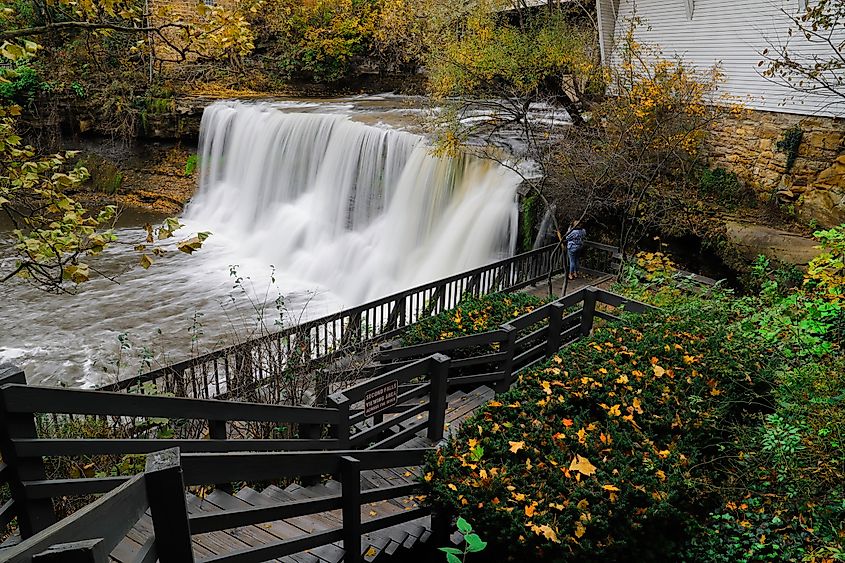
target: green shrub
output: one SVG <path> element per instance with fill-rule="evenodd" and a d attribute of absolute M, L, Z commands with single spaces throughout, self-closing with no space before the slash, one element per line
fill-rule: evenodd
<path fill-rule="evenodd" d="M 801 143 L 803 139 L 803 129 L 797 124 L 785 130 L 781 139 L 776 144 L 778 150 L 786 154 L 787 159 L 785 168 L 787 173 L 791 171 L 798 156 Z"/>
<path fill-rule="evenodd" d="M 511 294 L 494 294 L 481 297 L 468 297 L 455 308 L 425 319 L 410 327 L 402 336 L 403 345 L 412 345 L 480 333 L 493 330 L 512 319 L 532 311 L 537 307 L 545 303 L 544 299 L 525 293 L 515 293 Z"/>
<path fill-rule="evenodd" d="M 597 329 L 592 338 L 564 349 L 549 363 L 520 376 L 516 386 L 472 415 L 448 444 L 431 456 L 424 474 L 432 504 L 448 507 L 472 522 L 500 553 L 517 559 L 553 561 L 612 560 L 664 560 L 678 549 L 690 517 L 707 502 L 707 492 L 713 485 L 718 460 L 736 453 L 729 450 L 728 427 L 744 419 L 746 407 L 755 403 L 758 391 L 766 388 L 774 361 L 756 338 L 732 333 L 725 309 L 699 300 L 671 312 L 627 317 L 620 323 Z"/>
<path fill-rule="evenodd" d="M 191 154 L 188 158 L 185 165 L 184 176 L 191 176 L 195 171 L 197 167 L 198 163 L 198 156 L 195 154 Z"/>
<path fill-rule="evenodd" d="M 23 103 L 27 103 L 36 97 L 41 89 L 43 83 L 37 71 L 28 65 L 20 65 L 13 71 L 10 82 L 0 82 L 0 99 L 6 102 Z"/>
<path fill-rule="evenodd" d="M 733 208 L 743 204 L 751 206 L 757 203 L 754 193 L 744 186 L 735 173 L 720 167 L 713 169 L 703 169 L 699 176 L 699 189 L 703 195 L 713 198 L 729 207 Z"/>

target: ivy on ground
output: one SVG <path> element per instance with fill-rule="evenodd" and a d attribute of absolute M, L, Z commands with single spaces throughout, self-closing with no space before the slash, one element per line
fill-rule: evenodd
<path fill-rule="evenodd" d="M 593 337 L 563 350 L 547 364 L 520 376 L 517 384 L 466 421 L 452 440 L 429 459 L 424 478 L 433 504 L 452 508 L 474 523 L 479 532 L 514 558 L 541 556 L 548 561 L 610 560 L 634 556 L 652 558 L 671 553 L 682 539 L 693 506 L 704 501 L 712 485 L 713 463 L 732 453 L 727 427 L 749 415 L 772 379 L 771 355 L 761 340 L 732 333 L 721 311 L 699 303 L 669 315 L 626 316 L 621 323 L 597 329 Z"/>

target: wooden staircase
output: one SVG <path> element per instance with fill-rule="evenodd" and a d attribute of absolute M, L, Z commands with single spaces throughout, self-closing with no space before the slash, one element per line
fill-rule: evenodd
<path fill-rule="evenodd" d="M 193 535 L 193 550 L 198 561 L 225 561 L 227 556 L 275 541 L 295 539 L 342 526 L 342 517 L 340 509 L 315 514 L 226 530 Z M 341 493 L 341 483 L 332 478 L 315 485 L 291 484 L 284 488 L 273 485 L 263 487 L 260 491 L 246 485 L 232 495 L 219 488 L 201 498 L 194 494 L 187 494 L 188 513 L 192 515 L 300 502 L 334 496 Z M 430 515 L 362 535 L 362 555 L 367 562 L 388 560 L 391 556 L 407 557 L 408 551 L 428 542 L 432 533 Z M 446 435 L 454 432 L 473 411 L 494 397 L 493 389 L 483 386 L 469 392 L 457 391 L 449 395 L 446 417 Z M 361 471 L 361 491 L 418 483 L 421 468 L 416 466 Z M 142 547 L 153 534 L 151 517 L 146 513 L 111 554 L 111 561 L 122 563 L 135 563 Z M 420 506 L 421 496 L 407 496 L 361 505 L 362 522 L 411 510 Z M 270 561 L 283 561 L 287 563 L 338 563 L 344 560 L 345 551 L 342 540 L 331 544 Z M 398 448 L 423 448 L 435 445 L 421 432 Z M 413 423 L 423 421 L 428 417 L 424 412 Z"/>

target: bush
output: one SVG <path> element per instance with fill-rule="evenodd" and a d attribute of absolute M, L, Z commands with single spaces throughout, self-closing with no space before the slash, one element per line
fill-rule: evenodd
<path fill-rule="evenodd" d="M 702 170 L 699 177 L 699 189 L 703 195 L 714 198 L 718 201 L 730 207 L 736 207 L 743 204 L 752 205 L 756 203 L 756 198 L 754 194 L 741 183 L 736 174 L 720 167 L 712 170 L 708 169 Z"/>
<path fill-rule="evenodd" d="M 494 330 L 509 320 L 530 312 L 545 303 L 544 299 L 525 293 L 513 293 L 511 294 L 495 294 L 479 297 L 468 297 L 453 309 L 425 319 L 410 327 L 402 336 L 403 345 L 411 345 L 459 337 Z"/>
<path fill-rule="evenodd" d="M 9 103 L 26 103 L 32 100 L 39 92 L 43 83 L 37 71 L 31 67 L 26 65 L 20 65 L 14 71 L 9 82 L 0 82 L 0 100 Z"/>
<path fill-rule="evenodd" d="M 450 508 L 474 523 L 480 534 L 512 558 L 552 561 L 663 559 L 677 550 L 692 514 L 707 502 L 717 460 L 731 454 L 728 425 L 742 421 L 772 372 L 771 357 L 756 339 L 732 333 L 724 308 L 698 300 L 672 312 L 625 317 L 622 322 L 597 329 L 593 337 L 565 349 L 549 363 L 520 376 L 516 385 L 468 419 L 451 441 L 429 459 L 424 478 L 432 504 Z"/>

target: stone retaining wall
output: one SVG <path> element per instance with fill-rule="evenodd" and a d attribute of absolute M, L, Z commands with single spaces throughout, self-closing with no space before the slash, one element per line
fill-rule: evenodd
<path fill-rule="evenodd" d="M 745 111 L 741 117 L 727 117 L 713 125 L 708 150 L 711 167 L 720 166 L 732 171 L 763 200 L 774 197 L 782 203 L 793 206 L 800 219 L 806 222 L 813 220 L 824 227 L 845 223 L 845 119 L 837 119 L 758 111 Z M 776 147 L 785 131 L 798 124 L 804 133 L 795 163 L 790 171 L 786 171 L 787 155 Z"/>

